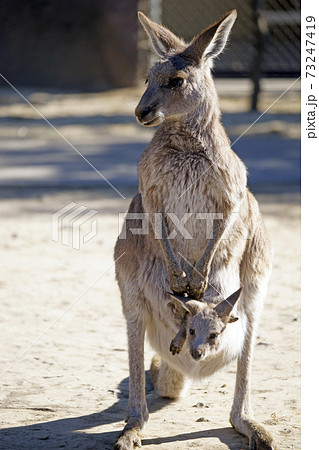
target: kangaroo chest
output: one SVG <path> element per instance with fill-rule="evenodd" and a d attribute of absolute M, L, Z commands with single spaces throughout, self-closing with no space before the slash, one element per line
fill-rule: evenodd
<path fill-rule="evenodd" d="M 206 246 L 211 234 L 215 220 L 222 220 L 223 216 L 227 211 L 227 204 L 226 200 L 228 193 L 220 167 L 210 159 L 202 152 L 193 152 L 179 151 L 172 148 L 168 148 L 153 153 L 142 159 L 143 170 L 139 172 L 143 174 L 141 181 L 143 202 L 147 212 L 156 212 L 164 215 L 171 243 L 173 249 L 186 252 L 193 261 L 198 259 Z"/>
<path fill-rule="evenodd" d="M 227 188 L 224 181 L 224 176 L 217 162 L 214 162 L 212 158 L 208 158 L 203 152 L 197 152 L 181 151 L 171 148 L 162 148 L 160 152 L 151 152 L 144 157 L 141 161 L 143 168 L 141 172 L 144 176 L 140 180 L 143 190 L 142 196 L 147 197 L 152 208 L 157 207 L 159 212 L 174 212 L 183 214 L 189 212 L 215 212 L 216 207 L 222 209 Z"/>

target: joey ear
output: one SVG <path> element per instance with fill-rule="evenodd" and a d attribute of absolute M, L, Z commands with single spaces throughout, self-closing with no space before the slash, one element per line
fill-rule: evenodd
<path fill-rule="evenodd" d="M 228 321 L 228 323 L 232 323 L 237 321 L 238 319 L 239 321 L 239 318 L 234 316 L 233 314 L 230 314 Z"/>
<path fill-rule="evenodd" d="M 172 298 L 172 300 L 168 303 L 173 305 L 179 309 L 182 308 L 186 311 L 192 315 L 196 315 L 197 314 L 208 304 L 202 301 L 198 301 L 193 299 L 189 299 L 189 297 L 185 297 L 168 292 L 168 293 Z"/>
<path fill-rule="evenodd" d="M 168 292 L 167 292 L 171 297 L 171 299 L 168 304 L 171 305 L 172 305 L 178 309 L 179 311 L 184 310 L 184 312 L 189 312 L 190 314 L 190 311 L 187 306 L 186 301 L 189 298 L 175 294 Z"/>
<path fill-rule="evenodd" d="M 236 303 L 239 299 L 243 290 L 243 286 L 231 295 L 226 299 L 222 301 L 216 306 L 215 310 L 218 315 L 222 320 L 228 318 L 229 322 L 233 322 L 237 320 L 238 319 L 233 317 L 232 318 L 231 313 Z"/>
<path fill-rule="evenodd" d="M 237 11 L 234 9 L 218 22 L 213 25 L 194 38 L 189 47 L 185 50 L 184 55 L 194 60 L 198 63 L 206 60 L 211 57 L 215 57 L 222 52 L 225 46 L 231 29 L 237 17 Z"/>
<path fill-rule="evenodd" d="M 152 21 L 146 16 L 142 12 L 138 12 L 138 16 L 139 20 L 146 32 L 150 40 L 155 51 L 161 58 L 165 58 L 171 50 L 184 50 L 185 46 L 184 41 L 169 30 L 167 28 Z"/>

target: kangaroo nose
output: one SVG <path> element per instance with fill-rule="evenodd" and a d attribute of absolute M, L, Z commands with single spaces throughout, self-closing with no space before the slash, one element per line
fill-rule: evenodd
<path fill-rule="evenodd" d="M 138 119 L 142 121 L 144 117 L 146 117 L 152 110 L 152 108 L 148 106 L 149 107 L 142 107 L 138 105 L 135 110 L 135 114 Z"/>
<path fill-rule="evenodd" d="M 200 358 L 202 354 L 202 351 L 199 349 L 195 349 L 197 350 L 192 350 L 191 354 L 194 359 L 196 360 Z"/>

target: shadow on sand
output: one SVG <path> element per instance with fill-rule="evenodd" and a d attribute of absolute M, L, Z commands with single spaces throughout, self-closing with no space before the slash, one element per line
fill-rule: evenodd
<path fill-rule="evenodd" d="M 123 425 L 123 416 L 127 403 L 129 386 L 127 377 L 120 382 L 116 391 L 117 401 L 107 409 L 99 412 L 77 417 L 71 417 L 11 428 L 0 429 L 0 448 L 5 450 L 26 449 L 56 449 L 60 448 L 101 449 L 112 449 L 114 443 L 118 437 Z M 171 436 L 165 436 L 165 430 L 163 430 L 164 437 L 142 439 L 143 446 L 182 443 L 187 449 L 190 442 L 198 439 L 217 438 L 232 450 L 236 450 L 248 448 L 246 439 L 229 427 L 178 434 Z M 146 371 L 146 393 L 150 419 L 152 413 L 160 410 L 172 402 L 171 400 L 158 397 L 154 391 L 149 376 L 149 371 Z M 95 428 L 112 424 L 116 430 L 107 432 L 95 431 L 89 431 Z M 44 411 L 53 412 L 49 409 L 43 408 Z M 33 409 L 39 411 L 39 407 Z M 192 442 L 193 448 L 196 443 Z"/>

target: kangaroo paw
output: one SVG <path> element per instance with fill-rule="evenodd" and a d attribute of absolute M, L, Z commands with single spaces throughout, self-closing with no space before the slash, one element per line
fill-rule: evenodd
<path fill-rule="evenodd" d="M 173 355 L 178 354 L 179 354 L 182 349 L 182 346 L 180 346 L 173 342 L 175 341 L 173 340 L 170 345 L 170 351 Z"/>
<path fill-rule="evenodd" d="M 205 291 L 207 287 L 207 280 L 204 278 L 194 270 L 191 274 L 190 278 L 189 287 L 189 295 L 190 297 L 198 300 L 204 297 Z"/>
<path fill-rule="evenodd" d="M 114 445 L 114 450 L 132 450 L 137 447 L 142 447 L 141 440 L 141 430 L 140 421 L 137 419 L 130 419 L 122 432 L 120 436 L 117 440 Z"/>
<path fill-rule="evenodd" d="M 169 284 L 171 289 L 174 293 L 182 295 L 188 291 L 188 280 L 186 275 L 184 271 L 180 270 L 181 271 L 176 271 L 173 273 L 169 274 Z"/>

